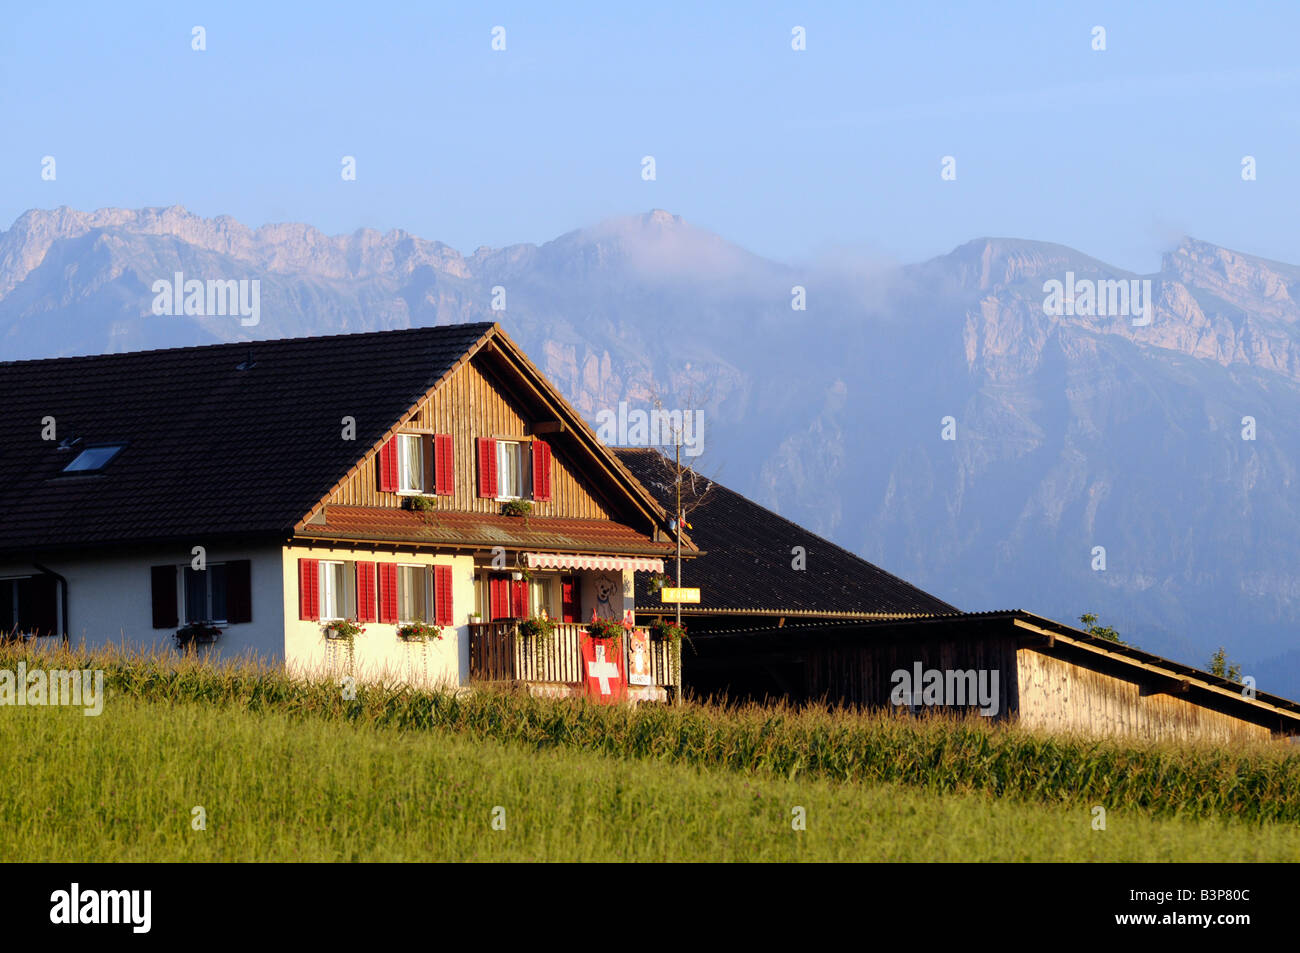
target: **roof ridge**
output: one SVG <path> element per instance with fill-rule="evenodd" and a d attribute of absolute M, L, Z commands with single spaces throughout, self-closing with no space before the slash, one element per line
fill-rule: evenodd
<path fill-rule="evenodd" d="M 294 343 L 336 340 L 342 338 L 358 339 L 382 335 L 447 333 L 453 331 L 469 331 L 478 329 L 483 332 L 496 326 L 496 322 L 481 321 L 462 323 L 364 331 L 271 338 L 261 338 L 205 344 L 115 352 L 0 361 L 0 367 L 6 368 L 60 362 L 70 362 L 122 359 L 139 356 L 214 351 L 221 349 L 239 349 L 253 347 Z"/>

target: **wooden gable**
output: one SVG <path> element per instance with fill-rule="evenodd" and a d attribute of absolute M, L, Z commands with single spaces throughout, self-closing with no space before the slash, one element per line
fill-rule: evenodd
<path fill-rule="evenodd" d="M 533 516 L 575 519 L 614 520 L 650 533 L 665 529 L 665 516 L 659 505 L 614 456 L 604 448 L 574 410 L 553 391 L 530 361 L 496 328 L 484 346 L 467 355 L 431 392 L 421 397 L 389 434 L 450 435 L 455 487 L 450 495 L 425 495 L 434 510 L 500 515 L 501 501 L 479 496 L 479 438 L 520 441 L 526 451 L 535 440 L 545 441 L 550 449 L 550 500 L 531 500 Z M 401 508 L 405 494 L 384 489 L 380 473 L 383 444 L 370 449 L 348 475 L 320 502 L 324 505 Z M 426 457 L 426 469 L 434 464 Z"/>

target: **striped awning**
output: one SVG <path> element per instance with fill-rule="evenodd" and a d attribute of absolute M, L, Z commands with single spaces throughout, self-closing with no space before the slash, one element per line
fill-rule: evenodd
<path fill-rule="evenodd" d="M 592 556 L 550 553 L 524 553 L 526 565 L 531 569 L 563 569 L 626 570 L 662 573 L 664 568 L 663 560 L 658 558 L 639 557 Z"/>

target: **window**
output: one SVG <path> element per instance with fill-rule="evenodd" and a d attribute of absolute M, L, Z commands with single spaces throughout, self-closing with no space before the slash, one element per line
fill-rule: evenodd
<path fill-rule="evenodd" d="M 432 622 L 430 583 L 430 576 L 426 566 L 398 565 L 398 620 L 402 623 L 419 621 L 424 622 Z"/>
<path fill-rule="evenodd" d="M 102 470 L 126 445 L 119 443 L 90 446 L 80 452 L 64 469 L 63 473 L 93 473 Z"/>
<path fill-rule="evenodd" d="M 355 573 L 348 570 L 352 564 L 336 561 L 320 561 L 319 566 L 319 582 L 320 592 L 319 615 L 321 620 L 350 619 L 356 616 L 355 587 Z"/>
<path fill-rule="evenodd" d="M 163 565 L 151 567 L 153 628 L 172 628 L 182 623 L 201 622 L 235 624 L 252 622 L 251 564 L 249 560 L 230 560 L 219 563 L 208 563 L 206 570 L 195 570 L 190 566 Z"/>
<path fill-rule="evenodd" d="M 225 564 L 210 564 L 206 570 L 195 570 L 188 566 L 184 568 L 183 595 L 183 617 L 185 622 L 227 622 L 227 570 Z"/>
<path fill-rule="evenodd" d="M 27 577 L 0 579 L 0 634 L 19 633 L 48 636 L 62 634 L 62 611 L 58 580 L 52 574 Z"/>
<path fill-rule="evenodd" d="M 397 438 L 399 481 L 398 492 L 415 493 L 422 493 L 425 487 L 424 476 L 424 439 L 418 434 L 399 434 Z"/>
<path fill-rule="evenodd" d="M 498 499 L 517 499 L 523 496 L 523 456 L 520 443 L 507 441 L 497 441 Z"/>
<path fill-rule="evenodd" d="M 544 615 L 549 619 L 558 619 L 552 600 L 553 580 L 550 576 L 542 576 L 532 578 L 530 585 L 530 598 L 532 614 L 538 616 Z"/>

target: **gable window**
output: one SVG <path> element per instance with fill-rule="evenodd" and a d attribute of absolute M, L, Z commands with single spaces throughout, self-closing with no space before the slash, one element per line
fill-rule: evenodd
<path fill-rule="evenodd" d="M 397 439 L 399 482 L 397 491 L 407 493 L 422 493 L 425 488 L 424 459 L 424 441 L 421 435 L 413 434 L 398 434 Z"/>
<path fill-rule="evenodd" d="M 321 620 L 350 619 L 356 617 L 355 573 L 348 571 L 350 564 L 342 561 L 323 561 L 319 562 L 319 616 Z"/>
<path fill-rule="evenodd" d="M 511 441 L 496 441 L 497 459 L 498 499 L 517 499 L 523 496 L 524 479 L 523 464 L 524 457 L 520 443 Z"/>
<path fill-rule="evenodd" d="M 99 472 L 120 453 L 126 445 L 122 443 L 88 446 L 74 457 L 64 468 L 62 472 L 67 473 L 79 473 L 83 474 Z"/>
<path fill-rule="evenodd" d="M 195 570 L 187 565 L 183 572 L 183 618 L 186 623 L 201 622 L 227 623 L 227 571 L 226 564 L 210 564 L 206 570 Z"/>

